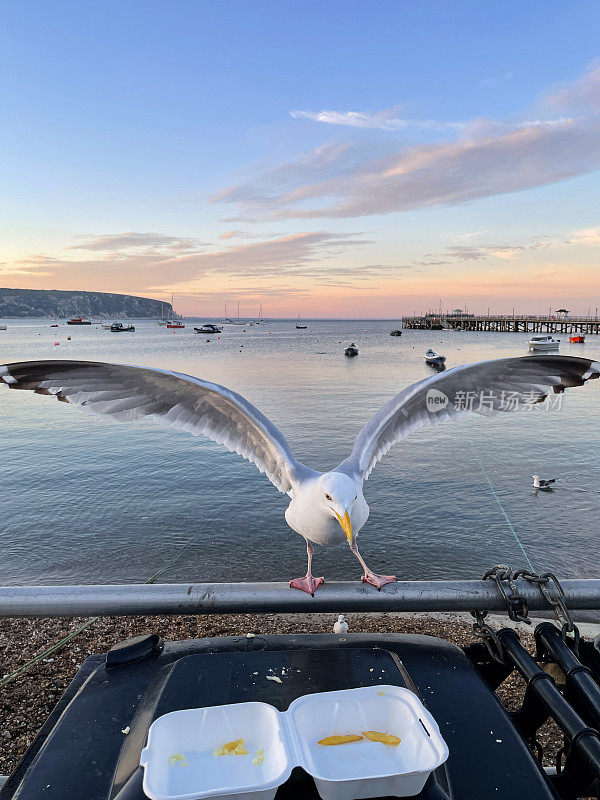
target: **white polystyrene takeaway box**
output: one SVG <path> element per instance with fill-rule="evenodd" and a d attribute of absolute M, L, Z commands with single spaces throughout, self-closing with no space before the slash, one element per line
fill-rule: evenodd
<path fill-rule="evenodd" d="M 283 726 L 284 717 L 273 706 L 258 702 L 241 703 L 171 712 L 157 719 L 150 727 L 147 746 L 141 753 L 140 762 L 144 768 L 143 790 L 151 800 L 196 800 L 200 798 L 235 798 L 242 795 L 245 800 L 273 800 L 278 786 L 285 782 L 291 773 L 290 748 Z M 244 737 L 248 756 L 214 756 L 215 750 L 224 744 Z M 264 762 L 258 765 L 252 763 L 258 750 L 263 750 L 266 756 Z"/>
<path fill-rule="evenodd" d="M 418 794 L 422 789 L 430 773 L 448 758 L 448 749 L 433 718 L 411 690 L 391 685 L 379 685 L 355 689 L 312 694 L 299 698 L 291 704 L 287 712 L 289 728 L 299 755 L 298 763 L 314 778 L 319 793 L 323 800 L 356 800 L 363 798 L 392 796 L 403 797 Z M 365 739 L 346 745 L 325 747 L 318 744 L 318 740 L 334 734 L 359 733 L 369 730 L 392 733 L 402 738 L 398 746 L 385 745 Z"/>
<path fill-rule="evenodd" d="M 287 780 L 294 766 L 302 766 L 313 778 L 322 800 L 351 800 L 387 796 L 406 797 L 420 793 L 430 773 L 447 759 L 448 749 L 432 716 L 410 690 L 389 684 L 312 694 L 296 699 L 286 712 L 279 712 L 268 704 L 253 702 L 173 712 L 157 719 L 150 728 L 147 745 L 139 759 L 144 769 L 143 789 L 150 800 L 198 800 L 209 797 L 221 800 L 273 800 L 278 787 Z M 396 747 L 366 740 L 337 746 L 319 746 L 318 740 L 336 734 L 361 733 L 366 730 L 394 733 L 402 739 Z M 226 742 L 244 738 L 248 755 L 215 757 L 214 751 Z M 261 764 L 254 763 L 258 749 L 266 756 Z"/>

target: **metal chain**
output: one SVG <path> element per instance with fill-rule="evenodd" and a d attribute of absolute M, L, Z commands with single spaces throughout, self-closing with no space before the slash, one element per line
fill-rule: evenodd
<path fill-rule="evenodd" d="M 504 665 L 505 661 L 503 645 L 495 632 L 485 621 L 485 617 L 487 616 L 487 612 L 475 611 L 470 613 L 476 620 L 472 626 L 475 635 L 481 638 L 491 658 L 499 664 Z"/>
<path fill-rule="evenodd" d="M 524 569 L 515 572 L 514 579 L 521 577 L 537 586 L 549 605 L 553 608 L 556 620 L 561 628 L 561 636 L 565 643 L 571 643 L 575 652 L 578 653 L 580 634 L 567 607 L 565 593 L 557 577 L 550 572 L 539 575 Z M 554 592 L 550 591 L 553 586 Z"/>
<path fill-rule="evenodd" d="M 511 620 L 515 622 L 522 622 L 527 624 L 531 624 L 528 614 L 527 602 L 525 597 L 519 593 L 514 582 L 511 568 L 506 565 L 496 565 L 484 573 L 483 580 L 490 579 L 494 580 L 503 598 L 508 603 L 508 614 Z M 516 572 L 515 577 L 520 573 Z"/>

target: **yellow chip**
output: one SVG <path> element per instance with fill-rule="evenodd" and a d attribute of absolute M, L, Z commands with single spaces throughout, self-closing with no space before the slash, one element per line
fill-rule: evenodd
<path fill-rule="evenodd" d="M 222 747 L 224 754 L 231 754 L 235 752 L 238 747 L 244 748 L 245 743 L 245 739 L 240 739 L 224 744 Z"/>
<path fill-rule="evenodd" d="M 330 746 L 339 745 L 360 741 L 363 737 L 361 735 L 334 735 L 323 739 L 318 741 L 318 744 L 326 746 Z"/>
<path fill-rule="evenodd" d="M 387 733 L 383 733 L 376 731 L 363 731 L 363 736 L 369 740 L 374 742 L 378 742 L 386 745 L 397 746 L 402 740 L 398 737 Z"/>

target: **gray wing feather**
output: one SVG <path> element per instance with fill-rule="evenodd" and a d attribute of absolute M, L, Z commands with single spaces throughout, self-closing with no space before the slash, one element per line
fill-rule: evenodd
<path fill-rule="evenodd" d="M 570 387 L 581 386 L 589 379 L 598 378 L 600 374 L 600 363 L 577 357 L 542 355 L 493 360 L 456 367 L 423 380 L 404 389 L 378 411 L 357 435 L 351 456 L 335 469 L 366 480 L 375 465 L 395 443 L 418 428 L 458 418 L 468 411 L 488 416 L 501 412 L 514 411 L 543 401 L 550 392 L 559 393 Z M 444 406 L 427 405 L 427 397 L 431 390 L 436 390 L 449 398 Z"/>
<path fill-rule="evenodd" d="M 13 389 L 22 389 L 55 396 L 58 400 L 85 407 L 88 411 L 125 422 L 148 417 L 165 426 L 189 432 L 193 435 L 204 435 L 255 464 L 281 492 L 290 492 L 300 476 L 310 470 L 293 458 L 286 440 L 275 425 L 242 396 L 222 386 L 183 374 L 164 370 L 94 362 L 50 360 L 7 364 L 0 367 L 0 381 Z"/>

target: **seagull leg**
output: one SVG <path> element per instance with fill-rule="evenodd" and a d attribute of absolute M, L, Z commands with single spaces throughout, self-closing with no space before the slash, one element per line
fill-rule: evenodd
<path fill-rule="evenodd" d="M 290 581 L 290 587 L 302 590 L 313 596 L 317 588 L 324 583 L 324 577 L 314 578 L 311 571 L 314 549 L 309 541 L 307 539 L 307 552 L 308 560 L 307 573 L 305 577 L 294 579 Z"/>
<path fill-rule="evenodd" d="M 358 550 L 357 544 L 354 540 L 350 547 L 350 548 L 359 561 L 363 568 L 364 572 L 361 578 L 362 581 L 373 585 L 379 590 L 388 583 L 398 581 L 395 575 L 379 575 L 372 572 L 368 567 Z"/>

